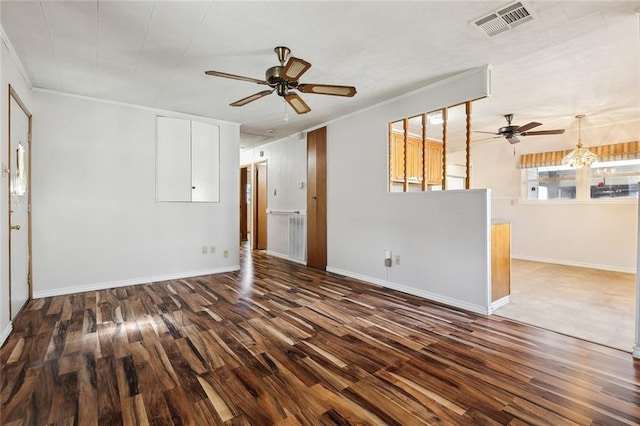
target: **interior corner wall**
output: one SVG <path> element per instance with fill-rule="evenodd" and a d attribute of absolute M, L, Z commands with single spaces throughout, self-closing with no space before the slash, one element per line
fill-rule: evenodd
<path fill-rule="evenodd" d="M 446 80 L 404 97 L 348 116 L 327 125 L 327 168 L 328 270 L 480 313 L 488 313 L 490 293 L 490 191 L 484 190 L 396 193 L 388 193 L 388 122 L 486 96 L 488 89 L 485 69 L 478 69 Z M 387 269 L 384 264 L 385 250 L 391 250 L 393 257 L 400 256 L 400 262 Z"/>
<path fill-rule="evenodd" d="M 0 65 L 0 141 L 0 162 L 3 170 L 8 163 L 8 86 L 11 85 L 29 110 L 33 112 L 31 95 L 32 93 L 30 85 L 23 77 L 14 58 L 9 52 L 5 40 L 1 40 Z M 8 237 L 8 176 L 2 173 L 0 181 L 0 346 L 12 328 L 9 316 L 9 307 L 10 303 L 9 296 L 9 259 L 8 250 L 9 246 Z"/>
<path fill-rule="evenodd" d="M 33 96 L 33 150 L 32 161 L 33 275 L 34 297 L 38 297 L 233 270 L 239 269 L 239 222 L 238 199 L 239 125 L 175 114 L 181 117 L 220 125 L 220 203 L 159 203 L 155 201 L 156 165 L 156 111 L 147 109 L 46 92 L 34 91 Z M 202 254 L 202 246 L 216 246 L 215 253 Z M 226 258 L 222 255 L 226 249 L 230 255 Z"/>
<path fill-rule="evenodd" d="M 630 273 L 636 273 L 637 231 L 637 200 L 607 199 L 579 201 L 575 200 L 521 201 L 523 183 L 518 163 L 520 154 L 571 149 L 577 140 L 577 128 L 568 128 L 563 136 L 527 137 L 515 147 L 501 140 L 472 145 L 473 174 L 472 183 L 473 188 L 492 188 L 492 209 L 494 217 L 507 218 L 512 224 L 512 258 Z M 592 141 L 598 141 L 602 144 L 632 141 L 640 139 L 640 120 L 597 127 L 582 127 L 585 144 L 598 145 Z"/>
<path fill-rule="evenodd" d="M 300 137 L 296 134 L 256 148 L 242 150 L 240 157 L 240 165 L 254 164 L 263 161 L 267 162 L 267 209 L 277 211 L 300 211 L 301 215 L 306 215 L 306 186 L 307 154 L 306 137 Z M 267 253 L 290 259 L 289 246 L 288 214 L 267 214 Z"/>

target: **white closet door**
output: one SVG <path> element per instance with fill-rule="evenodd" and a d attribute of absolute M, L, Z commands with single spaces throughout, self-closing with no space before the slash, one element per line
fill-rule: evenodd
<path fill-rule="evenodd" d="M 191 200 L 195 202 L 219 202 L 219 183 L 220 179 L 219 168 L 220 167 L 219 158 L 220 143 L 219 139 L 219 127 L 215 125 L 197 122 L 192 122 L 191 125 Z"/>
<path fill-rule="evenodd" d="M 180 202 L 191 201 L 191 173 L 190 166 L 191 162 L 190 135 L 190 120 L 162 117 L 157 117 L 157 190 L 157 201 L 175 201 Z"/>

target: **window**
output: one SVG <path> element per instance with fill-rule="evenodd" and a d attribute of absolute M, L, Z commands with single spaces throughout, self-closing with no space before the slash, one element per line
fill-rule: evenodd
<path fill-rule="evenodd" d="M 588 167 L 573 169 L 561 165 L 563 159 L 571 150 L 525 154 L 520 157 L 520 167 L 523 171 L 523 198 L 530 200 L 573 199 L 581 200 L 611 198 L 637 198 L 640 179 L 640 141 L 627 142 L 590 147 L 588 149 L 598 155 L 599 161 Z"/>
<path fill-rule="evenodd" d="M 402 119 L 389 123 L 389 165 L 389 192 L 415 192 L 448 189 L 469 189 L 470 184 L 469 173 L 469 156 L 471 100 L 459 105 Z M 446 170 L 446 176 L 443 180 L 443 170 Z"/>
<path fill-rule="evenodd" d="M 542 167 L 525 169 L 526 178 L 527 196 L 528 200 L 567 199 L 576 199 L 576 169 L 569 168 L 568 166 L 551 166 L 549 167 Z"/>
<path fill-rule="evenodd" d="M 590 172 L 590 198 L 638 198 L 638 184 L 640 181 L 640 159 L 633 160 L 626 160 L 602 162 L 595 163 L 591 168 Z"/>

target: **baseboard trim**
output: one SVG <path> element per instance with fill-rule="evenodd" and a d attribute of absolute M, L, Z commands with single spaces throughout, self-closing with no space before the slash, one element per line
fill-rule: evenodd
<path fill-rule="evenodd" d="M 490 315 L 491 314 L 497 309 L 508 304 L 510 300 L 510 296 L 508 295 L 502 298 L 495 301 L 491 303 L 489 311 Z"/>
<path fill-rule="evenodd" d="M 286 260 L 290 261 L 303 265 L 307 266 L 307 262 L 296 259 L 284 254 L 272 251 L 267 250 L 266 253 L 267 255 L 277 257 Z"/>
<path fill-rule="evenodd" d="M 640 344 L 636 345 L 635 344 L 634 349 L 632 355 L 635 359 L 636 358 L 640 359 Z"/>
<path fill-rule="evenodd" d="M 462 301 L 426 291 L 383 280 L 342 269 L 328 266 L 326 270 L 330 272 L 363 281 L 374 285 L 399 291 L 453 307 L 473 312 L 479 314 L 486 315 L 490 314 L 488 307 L 473 304 Z"/>
<path fill-rule="evenodd" d="M 13 327 L 12 328 L 12 323 L 10 320 L 9 322 L 4 329 L 0 335 L 0 347 L 2 346 L 12 331 Z"/>
<path fill-rule="evenodd" d="M 211 269 L 183 272 L 174 274 L 160 275 L 124 280 L 105 282 L 69 287 L 52 290 L 38 291 L 34 291 L 33 298 L 40 298 L 49 297 L 81 292 L 101 290 L 131 285 L 136 285 L 169 280 L 188 278 L 206 275 L 217 274 L 236 271 L 240 270 L 240 265 L 233 265 L 231 266 Z"/>
<path fill-rule="evenodd" d="M 567 266 L 571 266 L 615 272 L 630 273 L 635 274 L 636 270 L 633 268 L 629 268 L 606 265 L 593 264 L 589 263 L 577 262 L 562 260 L 545 258 L 541 258 L 532 256 L 524 256 L 520 255 L 512 254 L 512 259 L 531 261 L 538 262 L 555 264 Z"/>

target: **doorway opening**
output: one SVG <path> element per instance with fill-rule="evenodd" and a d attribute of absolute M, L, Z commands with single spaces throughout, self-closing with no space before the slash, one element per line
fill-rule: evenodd
<path fill-rule="evenodd" d="M 267 161 L 254 164 L 253 183 L 253 197 L 252 201 L 253 221 L 251 232 L 252 249 L 256 250 L 267 250 L 267 199 L 268 195 L 267 184 Z"/>
<path fill-rule="evenodd" d="M 240 202 L 240 241 L 241 245 L 249 239 L 251 224 L 250 226 L 251 191 L 251 167 L 247 165 L 240 168 L 240 192 L 239 196 Z"/>

